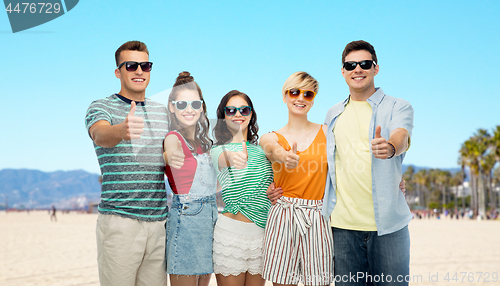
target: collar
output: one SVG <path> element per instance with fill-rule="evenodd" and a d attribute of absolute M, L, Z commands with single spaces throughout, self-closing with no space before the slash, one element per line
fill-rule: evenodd
<path fill-rule="evenodd" d="M 376 92 L 370 96 L 367 100 L 367 101 L 371 101 L 373 104 L 378 105 L 380 104 L 385 95 L 385 94 L 381 88 L 379 86 L 377 89 L 376 87 Z"/>
<path fill-rule="evenodd" d="M 376 92 L 369 97 L 366 101 L 372 105 L 376 105 L 378 106 L 384 97 L 386 95 L 380 87 L 376 87 Z M 347 105 L 350 99 L 350 94 L 349 97 L 344 100 L 343 103 L 344 106 Z"/>
<path fill-rule="evenodd" d="M 125 102 L 129 104 L 131 104 L 132 100 L 129 99 L 117 93 L 115 95 L 120 99 Z M 137 106 L 138 105 L 145 106 L 145 101 L 135 101 Z"/>

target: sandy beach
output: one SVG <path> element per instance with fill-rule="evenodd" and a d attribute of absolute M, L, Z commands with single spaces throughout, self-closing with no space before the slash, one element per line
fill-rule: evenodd
<path fill-rule="evenodd" d="M 28 286 L 63 285 L 67 286 L 86 285 L 94 286 L 99 285 L 96 257 L 95 226 L 97 215 L 71 213 L 67 214 L 57 213 L 58 222 L 51 222 L 48 212 L 44 211 L 30 212 L 0 212 L 0 285 L 9 286 L 19 285 Z M 411 238 L 411 285 L 500 285 L 500 221 L 479 221 L 440 219 L 413 220 L 409 225 Z M 214 276 L 210 285 L 216 285 Z"/>

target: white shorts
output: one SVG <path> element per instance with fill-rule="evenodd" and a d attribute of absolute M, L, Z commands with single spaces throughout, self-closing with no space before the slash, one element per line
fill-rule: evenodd
<path fill-rule="evenodd" d="M 232 219 L 220 214 L 214 229 L 213 257 L 214 273 L 226 276 L 232 275 L 236 276 L 242 273 L 248 272 L 253 275 L 262 274 L 262 251 L 264 235 L 264 229 L 253 223 L 244 222 Z"/>
<path fill-rule="evenodd" d="M 100 285 L 104 286 L 109 285 L 132 286 L 142 285 L 146 286 L 153 285 L 166 285 L 165 260 L 165 239 L 166 235 L 165 226 L 165 221 L 158 221 L 150 222 L 121 217 L 117 215 L 108 215 L 98 214 L 98 218 L 96 230 L 98 259 L 98 265 Z"/>
<path fill-rule="evenodd" d="M 282 284 L 297 284 L 301 282 L 306 285 L 329 285 L 333 276 L 333 234 L 328 219 L 321 214 L 322 200 L 311 200 L 296 198 L 281 197 L 275 205 L 271 208 L 266 226 L 263 260 L 263 278 L 272 282 Z"/>

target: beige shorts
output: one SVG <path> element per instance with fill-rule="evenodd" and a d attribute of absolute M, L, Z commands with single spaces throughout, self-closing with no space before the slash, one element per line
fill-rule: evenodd
<path fill-rule="evenodd" d="M 160 221 L 150 222 L 126 218 L 115 215 L 107 215 L 99 214 L 96 229 L 98 261 L 99 275 L 100 285 L 107 285 L 134 286 L 136 285 L 153 286 L 166 286 L 165 260 L 165 241 L 166 233 L 164 225 L 166 221 Z"/>

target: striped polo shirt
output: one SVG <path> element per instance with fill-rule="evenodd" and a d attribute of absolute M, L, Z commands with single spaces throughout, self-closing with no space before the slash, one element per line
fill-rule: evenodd
<path fill-rule="evenodd" d="M 167 209 L 167 200 L 164 177 L 164 162 L 162 154 L 162 144 L 168 130 L 166 106 L 147 99 L 143 102 L 137 102 L 135 115 L 144 119 L 144 132 L 139 139 L 123 140 L 113 148 L 105 148 L 97 146 L 94 141 L 94 146 L 102 176 L 101 200 L 98 209 L 100 213 L 118 215 L 123 217 L 148 221 L 160 221 L 166 219 Z M 130 110 L 131 100 L 117 94 L 113 94 L 109 97 L 92 102 L 87 111 L 85 119 L 87 130 L 96 122 L 102 120 L 108 121 L 113 125 L 123 122 Z"/>
<path fill-rule="evenodd" d="M 222 198 L 225 204 L 224 213 L 229 212 L 233 214 L 240 212 L 258 226 L 264 228 L 266 224 L 269 209 L 271 205 L 266 193 L 269 184 L 273 182 L 273 171 L 271 165 L 261 147 L 250 143 L 246 142 L 247 146 L 248 158 L 247 167 L 241 170 L 233 167 L 226 167 L 219 171 L 218 159 L 224 150 L 233 151 L 242 151 L 242 143 L 231 143 L 224 145 L 214 146 L 211 151 L 211 155 L 214 166 L 217 172 L 217 177 L 222 188 Z"/>

